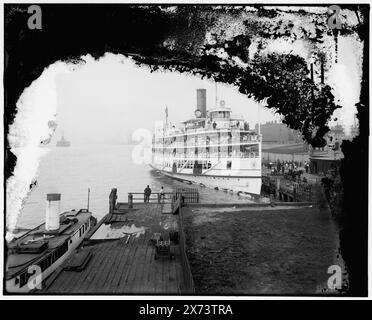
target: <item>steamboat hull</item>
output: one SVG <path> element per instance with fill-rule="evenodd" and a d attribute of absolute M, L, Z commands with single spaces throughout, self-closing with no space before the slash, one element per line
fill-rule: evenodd
<path fill-rule="evenodd" d="M 234 175 L 219 175 L 211 173 L 207 174 L 178 173 L 176 173 L 159 168 L 155 165 L 151 165 L 152 168 L 160 172 L 166 176 L 175 179 L 182 181 L 188 182 L 205 186 L 210 188 L 217 189 L 225 191 L 231 191 L 235 193 L 244 193 L 256 196 L 260 195 L 261 190 L 261 186 L 262 180 L 260 171 L 256 172 L 252 172 L 250 176 Z"/>

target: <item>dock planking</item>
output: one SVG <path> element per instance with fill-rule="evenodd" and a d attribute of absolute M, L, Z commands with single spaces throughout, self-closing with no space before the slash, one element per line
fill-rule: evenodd
<path fill-rule="evenodd" d="M 155 232 L 161 232 L 164 238 L 168 238 L 169 230 L 177 226 L 177 220 L 175 216 L 163 214 L 163 204 L 135 204 L 135 210 L 126 210 L 125 214 L 115 213 L 108 218 L 106 222 L 110 221 L 111 227 L 115 226 L 119 228 L 123 225 L 141 227 L 145 227 L 144 233 L 131 235 L 127 242 L 127 236 L 117 239 L 92 240 L 88 239 L 84 247 L 80 248 L 78 252 L 92 252 L 92 257 L 83 271 L 72 271 L 63 270 L 48 287 L 40 292 L 51 294 L 55 293 L 88 294 L 177 294 L 179 285 L 182 280 L 179 276 L 179 270 L 182 266 L 179 257 L 171 260 L 163 258 L 154 260 L 155 248 L 149 241 Z M 173 245 L 173 250 L 178 251 L 178 245 Z"/>
<path fill-rule="evenodd" d="M 91 290 L 94 291 L 101 290 L 105 291 L 103 289 L 107 279 L 114 269 L 113 266 L 115 262 L 115 260 L 118 260 L 118 255 L 115 254 L 115 253 L 121 249 L 117 250 L 118 241 L 115 241 L 115 243 L 112 243 L 111 247 L 107 249 L 109 251 L 113 253 L 113 254 L 109 255 L 105 255 L 105 258 L 103 262 L 97 272 L 99 276 L 96 281 L 93 282 L 94 286 Z M 112 270 L 111 273 L 108 269 Z"/>
<path fill-rule="evenodd" d="M 149 278 L 150 274 L 145 272 L 144 271 L 143 277 L 144 279 L 142 284 L 142 288 L 141 290 L 148 292 L 153 292 L 154 289 L 152 285 L 149 280 Z M 147 265 L 151 265 L 153 262 L 154 261 L 155 249 L 153 246 L 149 246 L 147 251 L 146 253 L 145 262 L 143 262 Z"/>
<path fill-rule="evenodd" d="M 113 282 L 116 274 L 118 274 L 121 269 L 119 269 L 119 265 L 120 266 L 122 261 L 127 257 L 129 251 L 124 241 L 119 241 L 117 246 L 121 247 L 121 250 L 123 250 L 122 254 L 116 259 L 114 261 L 112 265 L 112 272 L 109 272 L 104 284 L 103 283 L 102 290 L 105 292 L 111 292 L 112 288 L 110 287 L 114 285 Z"/>
<path fill-rule="evenodd" d="M 125 244 L 124 249 L 124 251 L 120 258 L 117 268 L 112 271 L 113 275 L 111 282 L 106 284 L 107 286 L 108 284 L 110 292 L 114 293 L 117 289 L 119 287 L 120 281 L 122 277 L 124 268 L 128 265 L 127 261 L 129 256 L 129 252 L 131 251 L 129 247 L 132 244 Z"/>
<path fill-rule="evenodd" d="M 91 270 L 87 268 L 85 270 L 81 271 L 80 275 L 77 280 L 75 284 L 75 291 L 78 293 L 82 293 L 80 288 L 81 288 L 83 283 L 87 283 L 90 282 L 95 275 L 89 271 Z M 94 256 L 93 257 L 94 261 L 102 261 L 104 254 L 102 250 L 92 250 L 90 247 L 90 252 L 92 252 Z M 91 260 L 90 263 L 93 263 Z"/>
<path fill-rule="evenodd" d="M 138 263 L 139 267 L 136 269 L 136 273 L 135 277 L 130 286 L 128 290 L 134 293 L 141 292 L 146 281 L 145 272 L 145 268 L 147 253 L 149 251 L 151 251 L 152 246 L 143 244 L 145 245 L 140 246 L 140 254 Z M 147 237 L 146 237 L 145 241 L 148 241 Z"/>
<path fill-rule="evenodd" d="M 131 293 L 128 288 L 129 288 L 131 282 L 133 281 L 135 272 L 136 272 L 136 268 L 138 265 L 138 263 L 137 263 L 139 251 L 140 251 L 139 246 L 134 246 L 133 254 L 130 260 L 127 260 L 130 262 L 128 267 L 127 272 L 124 278 L 121 282 L 122 290 L 127 292 L 130 293 Z"/>
<path fill-rule="evenodd" d="M 86 286 L 87 293 L 88 292 L 95 292 L 97 288 L 97 282 L 99 282 L 101 278 L 106 276 L 103 272 L 102 274 L 102 268 L 105 264 L 105 262 L 111 257 L 105 253 L 108 252 L 112 251 L 111 248 L 113 241 L 107 241 L 101 245 L 99 249 L 100 253 L 99 259 L 95 260 L 90 271 L 91 275 L 89 276 L 90 280 L 85 282 L 83 282 L 84 287 Z M 89 269 L 89 264 L 88 267 Z"/>

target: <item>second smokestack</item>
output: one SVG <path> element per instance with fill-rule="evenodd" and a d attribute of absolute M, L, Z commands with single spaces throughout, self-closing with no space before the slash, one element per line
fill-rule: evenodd
<path fill-rule="evenodd" d="M 203 118 L 207 117 L 206 116 L 206 89 L 197 89 L 197 110 L 198 108 L 201 112 Z"/>

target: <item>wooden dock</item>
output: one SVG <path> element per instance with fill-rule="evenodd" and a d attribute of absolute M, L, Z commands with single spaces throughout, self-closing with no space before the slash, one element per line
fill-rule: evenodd
<path fill-rule="evenodd" d="M 155 247 L 150 240 L 156 233 L 161 233 L 164 238 L 169 237 L 169 231 L 178 231 L 178 216 L 163 213 L 165 204 L 153 203 L 134 204 L 133 208 L 129 208 L 125 203 L 118 203 L 112 213 L 107 215 L 104 222 L 93 235 L 91 239 L 86 242 L 77 254 L 90 258 L 82 268 L 76 268 L 76 254 L 69 258 L 61 267 L 55 275 L 46 281 L 44 289 L 39 292 L 43 294 L 179 294 L 184 282 L 184 274 L 182 267 L 180 245 L 175 243 L 170 247 L 174 255 L 173 259 L 162 258 L 155 260 Z M 128 226 L 143 227 L 145 231 L 115 239 L 93 239 L 96 233 L 102 228 L 107 228 L 108 222 L 112 229 Z"/>
<path fill-rule="evenodd" d="M 289 202 L 311 202 L 315 200 L 315 194 L 314 190 L 319 187 L 316 185 L 312 185 L 308 183 L 299 183 L 285 179 L 283 176 L 277 175 L 278 176 L 271 175 L 267 175 L 262 177 L 262 187 L 263 191 L 269 194 L 273 194 L 275 199 L 280 201 Z"/>

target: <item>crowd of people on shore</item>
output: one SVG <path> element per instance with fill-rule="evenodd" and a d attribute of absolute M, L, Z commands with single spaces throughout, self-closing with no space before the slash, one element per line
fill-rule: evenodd
<path fill-rule="evenodd" d="M 306 160 L 303 164 L 301 161 L 282 161 L 278 160 L 275 162 L 267 162 L 266 164 L 266 168 L 270 169 L 271 173 L 274 174 L 280 174 L 291 173 L 295 171 L 299 171 L 300 170 L 307 173 L 310 173 L 310 165 Z"/>
<path fill-rule="evenodd" d="M 287 179 L 299 182 L 306 182 L 306 177 L 301 178 L 303 172 L 310 173 L 310 165 L 306 160 L 303 164 L 301 161 L 282 161 L 278 160 L 275 162 L 268 162 L 265 164 L 267 169 L 269 169 L 271 175 L 282 175 Z"/>

